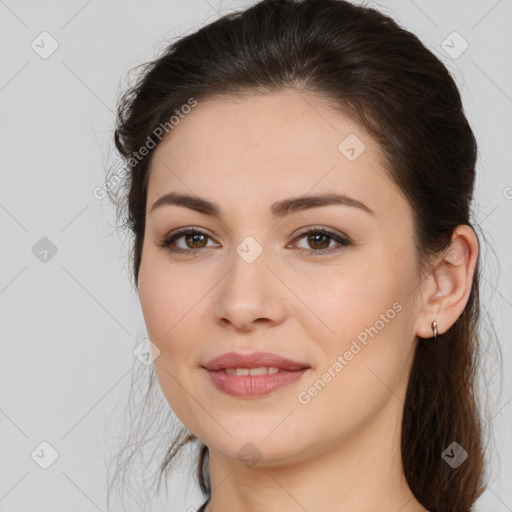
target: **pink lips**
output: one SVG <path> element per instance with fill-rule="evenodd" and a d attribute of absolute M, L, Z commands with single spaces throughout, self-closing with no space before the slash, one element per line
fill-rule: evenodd
<path fill-rule="evenodd" d="M 300 379 L 310 368 L 306 363 L 295 362 L 279 355 L 266 352 L 255 352 L 251 354 L 244 354 L 232 352 L 222 355 L 210 361 L 203 366 L 207 371 L 214 385 L 220 390 L 233 396 L 246 397 L 251 397 L 265 395 L 294 382 Z M 226 368 L 260 368 L 258 367 L 279 368 L 279 372 L 265 375 L 234 375 L 226 373 Z"/>

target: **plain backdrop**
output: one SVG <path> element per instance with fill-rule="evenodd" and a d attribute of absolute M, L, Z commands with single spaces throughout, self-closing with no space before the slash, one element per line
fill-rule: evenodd
<path fill-rule="evenodd" d="M 112 206 L 93 192 L 104 185 L 106 168 L 117 159 L 111 147 L 116 99 L 125 86 L 128 69 L 154 58 L 167 41 L 196 29 L 229 10 L 250 5 L 246 1 L 187 0 L 115 1 L 83 0 L 54 1 L 0 0 L 0 170 L 0 224 L 1 228 L 0 301 L 1 329 L 0 383 L 0 510 L 12 512 L 71 510 L 75 512 L 106 511 L 106 470 L 109 448 L 106 433 L 116 428 L 112 412 L 126 401 L 134 359 L 133 350 L 146 334 L 136 295 L 130 285 L 126 246 L 119 238 Z M 476 506 L 479 512 L 512 511 L 512 396 L 511 349 L 512 283 L 510 222 L 512 218 L 511 126 L 512 108 L 512 68 L 509 61 L 512 48 L 512 2 L 508 0 L 404 0 L 369 2 L 415 33 L 447 66 L 461 90 L 464 106 L 480 147 L 475 209 L 487 241 L 482 248 L 482 299 L 487 325 L 494 328 L 503 354 L 504 379 L 501 385 L 492 355 L 488 373 L 492 408 L 488 423 L 494 433 L 494 447 L 489 453 L 490 485 Z M 201 496 L 184 466 L 173 478 L 168 504 L 155 505 L 154 510 L 191 511 L 201 503 Z"/>

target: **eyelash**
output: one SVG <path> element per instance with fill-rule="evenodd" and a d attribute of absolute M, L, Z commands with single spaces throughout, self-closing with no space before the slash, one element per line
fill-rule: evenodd
<path fill-rule="evenodd" d="M 315 257 L 336 252 L 347 246 L 351 245 L 352 243 L 350 239 L 336 234 L 322 228 L 315 228 L 308 228 L 298 233 L 294 240 L 295 241 L 311 234 L 319 234 L 324 235 L 340 244 L 338 247 L 323 249 L 319 250 L 298 248 L 299 253 Z M 172 253 L 190 254 L 193 252 L 197 252 L 201 249 L 205 249 L 206 247 L 195 249 L 183 249 L 174 247 L 171 247 L 171 244 L 180 238 L 186 235 L 202 235 L 212 239 L 207 233 L 197 229 L 186 228 L 175 233 L 158 242 L 157 245 Z"/>

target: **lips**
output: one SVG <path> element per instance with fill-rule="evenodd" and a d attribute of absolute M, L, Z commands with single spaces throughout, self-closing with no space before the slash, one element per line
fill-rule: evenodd
<path fill-rule="evenodd" d="M 275 392 L 300 380 L 312 370 L 306 369 L 292 371 L 280 369 L 278 373 L 272 374 L 254 376 L 250 375 L 241 376 L 229 374 L 223 369 L 215 371 L 204 370 L 208 375 L 211 381 L 217 389 L 223 393 L 239 398 L 250 399 L 258 398 Z"/>
<path fill-rule="evenodd" d="M 220 355 L 202 366 L 210 371 L 224 370 L 228 368 L 255 368 L 266 367 L 279 368 L 280 370 L 295 371 L 310 368 L 309 364 L 294 361 L 279 355 L 267 352 L 254 352 L 250 354 L 245 354 L 234 352 L 231 352 Z"/>

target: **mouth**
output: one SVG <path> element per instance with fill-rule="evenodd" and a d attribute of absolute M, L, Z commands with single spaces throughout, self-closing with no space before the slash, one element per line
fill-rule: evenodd
<path fill-rule="evenodd" d="M 221 356 L 204 365 L 203 369 L 208 373 L 210 380 L 218 390 L 231 396 L 248 398 L 266 395 L 296 382 L 312 371 L 309 365 L 293 361 L 275 354 L 265 353 L 241 354 L 232 352 Z"/>
<path fill-rule="evenodd" d="M 305 374 L 309 373 L 311 369 L 292 370 L 294 371 L 279 369 L 278 373 L 269 373 L 257 375 L 251 374 L 240 375 L 228 373 L 228 369 L 223 369 L 214 371 L 206 370 L 209 376 L 211 381 L 218 390 L 231 396 L 248 398 L 253 397 L 257 397 L 269 394 L 294 383 L 303 378 Z M 239 369 L 237 370 L 247 371 L 247 369 Z"/>
<path fill-rule="evenodd" d="M 274 375 L 278 373 L 290 373 L 308 369 L 308 367 L 301 368 L 297 370 L 288 370 L 283 368 L 273 367 L 257 367 L 255 368 L 224 368 L 217 370 L 210 370 L 208 371 L 223 372 L 229 375 L 244 376 L 259 376 Z"/>
<path fill-rule="evenodd" d="M 209 371 L 228 370 L 230 374 L 233 374 L 233 369 L 236 375 L 260 375 L 277 373 L 282 370 L 289 371 L 303 370 L 310 367 L 307 363 L 297 362 L 280 355 L 267 352 L 240 353 L 234 352 L 231 352 L 220 355 L 202 366 Z"/>

